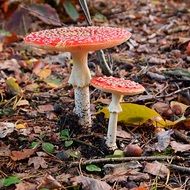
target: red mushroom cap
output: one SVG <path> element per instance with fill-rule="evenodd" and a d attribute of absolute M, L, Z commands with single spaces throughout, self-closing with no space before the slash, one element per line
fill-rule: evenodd
<path fill-rule="evenodd" d="M 91 85 L 101 90 L 106 92 L 110 92 L 115 94 L 128 95 L 133 95 L 141 93 L 145 91 L 145 88 L 140 84 L 130 80 L 126 80 L 121 78 L 111 77 L 113 76 L 109 77 L 103 76 L 105 77 L 94 77 L 91 81 Z"/>
<path fill-rule="evenodd" d="M 90 26 L 88 27 L 65 27 L 47 30 L 43 30 L 38 32 L 34 32 L 25 37 L 24 40 L 26 43 L 45 49 L 49 49 L 61 51 L 68 51 L 72 52 L 81 50 L 88 51 L 93 51 L 101 49 L 109 48 L 120 44 L 124 42 L 130 38 L 131 34 L 130 32 L 129 32 L 125 29 L 120 28 L 104 27 L 100 27 Z"/>

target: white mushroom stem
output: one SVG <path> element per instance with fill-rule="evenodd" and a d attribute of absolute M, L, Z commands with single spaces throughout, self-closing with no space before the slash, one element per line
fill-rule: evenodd
<path fill-rule="evenodd" d="M 108 126 L 108 130 L 107 135 L 106 144 L 108 147 L 109 148 L 113 150 L 117 148 L 116 141 L 117 127 L 118 113 L 122 111 L 122 109 L 120 103 L 123 97 L 121 94 L 112 94 L 112 100 L 108 108 L 110 113 L 109 123 Z"/>
<path fill-rule="evenodd" d="M 74 89 L 75 101 L 75 113 L 79 116 L 79 120 L 80 124 L 86 127 L 91 127 L 91 123 L 90 106 L 90 102 L 89 87 L 91 76 L 87 61 L 88 54 L 87 52 L 83 52 L 79 51 L 81 52 L 72 52 L 73 66 L 69 80 L 69 83 L 73 85 Z"/>

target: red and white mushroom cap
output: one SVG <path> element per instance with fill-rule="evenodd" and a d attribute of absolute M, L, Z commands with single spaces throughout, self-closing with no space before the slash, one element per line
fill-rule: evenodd
<path fill-rule="evenodd" d="M 49 49 L 61 51 L 68 51 L 73 52 L 81 50 L 84 51 L 92 51 L 113 47 L 122 43 L 129 39 L 131 37 L 131 33 L 129 32 L 125 29 L 121 28 L 103 27 L 90 26 L 88 27 L 65 27 L 47 30 L 43 30 L 38 32 L 34 32 L 28 35 L 24 38 L 25 43 L 45 49 Z"/>
<path fill-rule="evenodd" d="M 111 77 L 104 76 L 102 77 L 94 77 L 91 81 L 91 85 L 103 91 L 112 93 L 116 94 L 127 95 L 133 95 L 141 93 L 145 91 L 145 88 L 140 84 L 130 80 L 126 80 L 122 78 L 118 78 L 110 76 Z"/>

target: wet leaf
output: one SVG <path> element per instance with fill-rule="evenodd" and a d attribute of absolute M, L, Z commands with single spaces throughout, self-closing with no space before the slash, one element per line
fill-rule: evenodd
<path fill-rule="evenodd" d="M 55 148 L 53 144 L 47 142 L 43 142 L 45 143 L 42 143 L 42 147 L 43 151 L 44 151 L 51 154 L 54 152 Z"/>
<path fill-rule="evenodd" d="M 75 7 L 70 0 L 65 0 L 63 5 L 67 14 L 69 15 L 71 19 L 75 21 L 79 18 L 79 14 Z"/>
<path fill-rule="evenodd" d="M 139 105 L 131 103 L 122 103 L 121 106 L 123 110 L 121 113 L 119 113 L 118 121 L 122 121 L 129 124 L 140 125 L 141 125 L 147 121 L 150 120 L 152 120 L 154 126 L 160 127 L 164 127 L 167 125 L 166 123 L 158 113 L 154 110 L 147 107 L 143 105 Z M 107 108 L 103 108 L 100 112 L 102 112 L 104 113 L 106 118 L 109 118 L 109 112 Z"/>
<path fill-rule="evenodd" d="M 3 186 L 8 187 L 8 186 L 16 184 L 21 182 L 20 178 L 16 176 L 10 176 L 8 177 L 3 179 Z"/>
<path fill-rule="evenodd" d="M 36 149 L 24 149 L 21 151 L 11 151 L 11 156 L 10 156 L 12 160 L 16 161 L 21 160 L 28 158 L 35 153 Z"/>
<path fill-rule="evenodd" d="M 14 124 L 10 122 L 0 122 L 0 138 L 3 138 L 7 136 L 7 134 L 9 134 L 13 132 L 15 128 L 15 124 Z"/>
<path fill-rule="evenodd" d="M 28 163 L 29 167 L 32 163 L 34 165 L 34 169 L 36 170 L 40 168 L 40 167 L 43 168 L 47 168 L 48 167 L 47 163 L 44 159 L 43 157 L 31 157 L 33 158 L 29 158 Z"/>
<path fill-rule="evenodd" d="M 155 161 L 152 163 L 146 163 L 144 170 L 144 172 L 146 172 L 153 175 L 157 176 L 161 176 L 159 177 L 164 178 L 169 175 L 170 172 L 168 168 L 163 164 L 158 162 L 159 161 Z"/>
<path fill-rule="evenodd" d="M 101 172 L 101 168 L 93 164 L 88 165 L 86 166 L 86 170 L 92 172 Z"/>
<path fill-rule="evenodd" d="M 176 152 L 182 152 L 189 151 L 190 149 L 190 144 L 185 144 L 179 143 L 175 141 L 171 141 L 170 146 L 171 144 L 172 149 Z"/>

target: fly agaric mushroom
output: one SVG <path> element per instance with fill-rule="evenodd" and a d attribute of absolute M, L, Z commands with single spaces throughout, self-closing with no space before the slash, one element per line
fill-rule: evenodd
<path fill-rule="evenodd" d="M 143 92 L 146 89 L 141 85 L 133 81 L 122 79 L 123 78 L 109 77 L 104 76 L 102 77 L 94 77 L 91 81 L 91 85 L 98 89 L 103 90 L 101 91 L 112 93 L 112 100 L 108 108 L 110 113 L 107 136 L 106 143 L 107 147 L 111 149 L 116 149 L 117 147 L 116 142 L 117 122 L 118 117 L 118 113 L 122 111 L 122 109 L 120 103 L 124 95 L 135 95 Z"/>
<path fill-rule="evenodd" d="M 89 51 L 94 51 L 107 48 L 113 47 L 122 43 L 129 39 L 132 34 L 125 29 L 108 27 L 100 27 L 91 26 L 87 27 L 64 27 L 55 29 L 45 30 L 37 32 L 33 32 L 24 38 L 25 43 L 37 47 L 44 49 L 58 51 L 71 52 L 72 57 L 73 61 L 73 66 L 69 80 L 69 83 L 73 85 L 74 89 L 75 101 L 75 113 L 79 116 L 81 124 L 85 126 L 91 126 L 90 104 L 89 89 L 89 85 L 91 77 L 90 71 L 88 67 L 87 59 Z"/>

